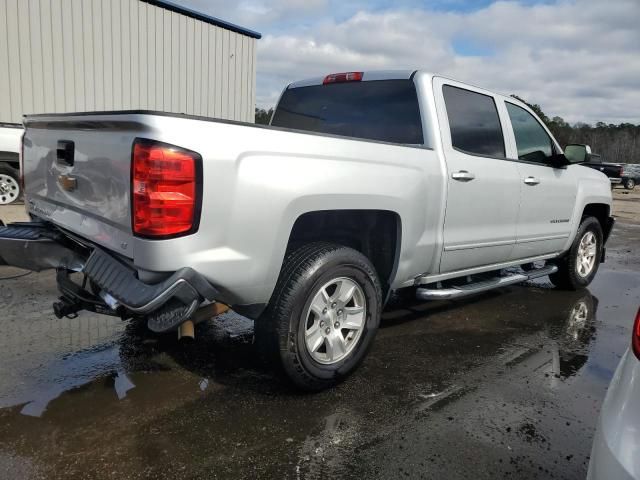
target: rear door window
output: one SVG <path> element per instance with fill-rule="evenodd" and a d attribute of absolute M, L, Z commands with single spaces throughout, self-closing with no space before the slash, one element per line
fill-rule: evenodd
<path fill-rule="evenodd" d="M 505 144 L 497 108 L 493 97 L 479 93 L 449 85 L 443 85 L 443 92 L 451 134 L 452 146 L 456 149 L 474 155 L 505 158 Z"/>
<path fill-rule="evenodd" d="M 422 126 L 416 90 L 412 80 L 381 80 L 377 81 L 350 82 L 286 89 L 274 114 L 271 125 L 307 131 L 403 144 L 423 144 Z"/>
<path fill-rule="evenodd" d="M 534 116 L 524 109 L 507 101 L 506 105 L 514 132 L 519 159 L 539 163 L 546 163 L 553 154 L 553 143 L 550 137 Z"/>

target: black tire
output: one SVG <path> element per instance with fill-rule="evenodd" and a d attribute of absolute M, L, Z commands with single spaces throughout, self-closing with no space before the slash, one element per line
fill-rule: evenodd
<path fill-rule="evenodd" d="M 594 217 L 584 217 L 579 227 L 575 238 L 571 247 L 565 256 L 555 262 L 558 267 L 558 271 L 550 276 L 551 282 L 558 288 L 568 290 L 576 290 L 588 286 L 596 275 L 602 255 L 603 241 L 603 235 L 602 228 L 598 220 Z M 595 258 L 593 266 L 588 274 L 584 276 L 578 273 L 578 267 L 579 266 L 578 257 L 580 243 L 588 232 L 595 234 L 596 244 Z"/>
<path fill-rule="evenodd" d="M 636 183 L 634 179 L 628 178 L 630 179 L 625 179 L 624 184 L 624 188 L 628 190 L 633 190 L 635 187 Z"/>
<path fill-rule="evenodd" d="M 8 164 L 4 163 L 0 163 L 0 175 L 5 175 L 12 178 L 16 183 L 18 191 L 13 190 L 10 196 L 6 194 L 2 191 L 0 191 L 0 204 L 9 204 L 13 203 L 17 201 L 21 198 L 22 194 L 20 188 L 20 184 L 19 171 L 14 168 Z"/>
<path fill-rule="evenodd" d="M 366 257 L 354 249 L 324 242 L 308 244 L 290 253 L 284 261 L 280 276 L 269 304 L 263 315 L 256 322 L 256 342 L 259 349 L 299 388 L 309 391 L 318 391 L 331 387 L 344 379 L 355 370 L 365 357 L 371 346 L 379 325 L 382 306 L 382 290 L 374 267 Z M 308 319 L 302 320 L 313 298 L 327 282 L 344 277 L 355 282 L 360 288 L 366 302 L 364 325 L 358 338 L 345 357 L 333 364 L 321 364 L 313 358 L 306 346 L 304 334 Z"/>

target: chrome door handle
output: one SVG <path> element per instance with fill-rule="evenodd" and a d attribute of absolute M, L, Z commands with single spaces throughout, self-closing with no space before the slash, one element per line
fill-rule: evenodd
<path fill-rule="evenodd" d="M 459 181 L 467 182 L 472 180 L 475 179 L 475 175 L 472 173 L 465 170 L 460 170 L 460 171 L 452 173 L 451 176 L 452 179 Z"/>
<path fill-rule="evenodd" d="M 540 181 L 538 178 L 531 176 L 524 178 L 524 183 L 532 186 L 537 185 L 541 182 Z"/>

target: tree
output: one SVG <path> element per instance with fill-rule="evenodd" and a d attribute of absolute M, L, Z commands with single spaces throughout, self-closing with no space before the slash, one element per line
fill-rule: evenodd
<path fill-rule="evenodd" d="M 526 104 L 530 109 L 534 111 L 537 116 L 547 125 L 549 125 L 550 121 L 548 117 L 544 114 L 541 108 L 538 104 L 531 104 L 526 101 L 520 97 L 514 94 L 510 96 Z"/>
<path fill-rule="evenodd" d="M 602 155 L 603 161 L 619 163 L 640 163 L 640 126 L 629 123 L 622 123 L 618 125 L 598 122 L 593 126 L 583 122 L 577 122 L 571 126 L 561 117 L 555 116 L 551 119 L 544 113 L 538 104 L 531 104 L 516 95 L 510 95 L 530 107 L 550 130 L 563 148 L 568 144 L 587 144 L 591 146 L 593 152 Z"/>
<path fill-rule="evenodd" d="M 271 117 L 273 113 L 273 108 L 270 108 L 267 110 L 255 107 L 255 123 L 258 124 L 269 124 Z"/>

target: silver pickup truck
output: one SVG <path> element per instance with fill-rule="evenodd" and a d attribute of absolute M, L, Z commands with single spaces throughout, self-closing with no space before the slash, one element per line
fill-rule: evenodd
<path fill-rule="evenodd" d="M 585 146 L 568 146 L 564 152 L 533 112 L 518 100 L 422 71 L 349 72 L 292 83 L 284 90 L 269 126 L 147 111 L 109 112 L 26 116 L 21 160 L 27 209 L 33 221 L 0 227 L 0 255 L 4 263 L 37 271 L 55 267 L 61 296 L 53 308 L 59 318 L 90 310 L 146 322 L 151 331 L 166 332 L 205 317 L 210 305 L 224 304 L 255 321 L 256 343 L 301 388 L 319 391 L 346 377 L 362 361 L 378 329 L 382 308 L 392 292 L 402 290 L 425 300 L 453 299 L 547 275 L 558 288 L 576 289 L 590 284 L 604 256 L 604 246 L 613 224 L 609 181 L 604 174 L 578 165 L 588 154 Z"/>

